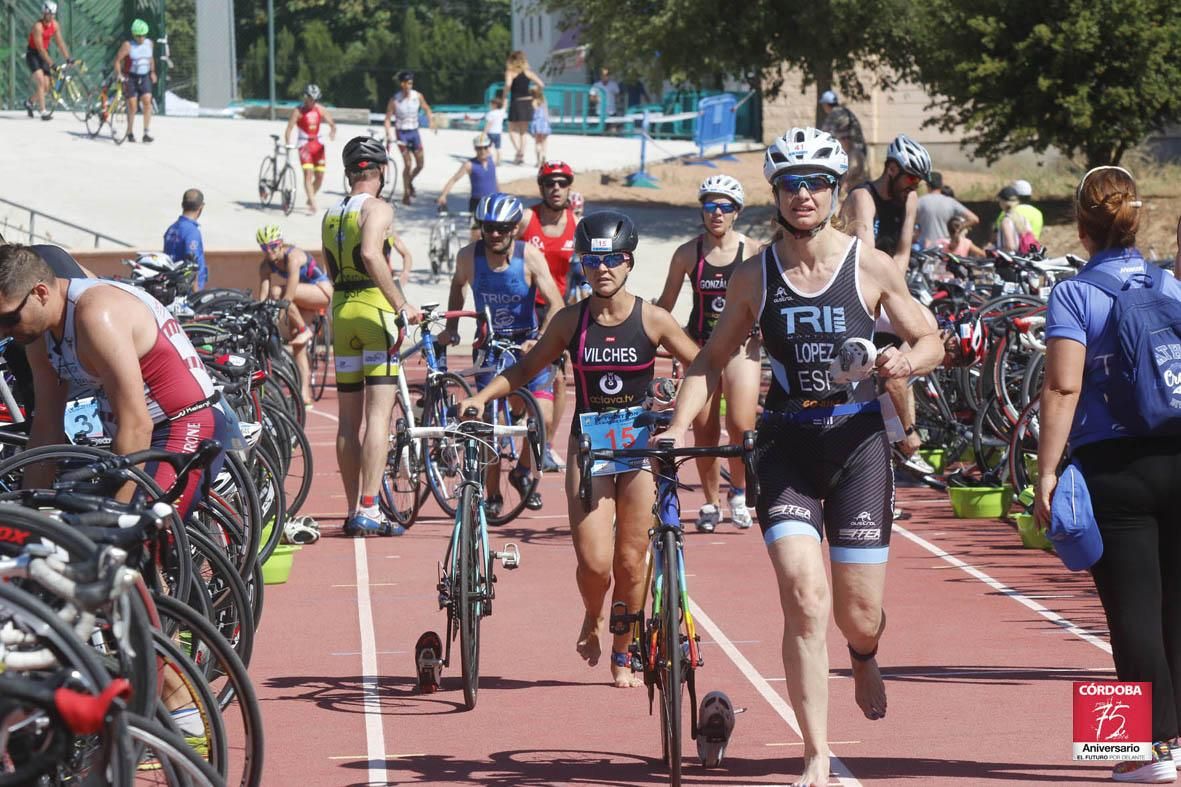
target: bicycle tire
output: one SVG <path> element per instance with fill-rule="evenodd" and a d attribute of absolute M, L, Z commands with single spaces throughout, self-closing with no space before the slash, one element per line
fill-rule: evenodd
<path fill-rule="evenodd" d="M 668 766 L 671 787 L 679 787 L 681 782 L 682 746 L 683 741 L 682 714 L 683 665 L 680 626 L 680 607 L 681 599 L 677 533 L 670 528 L 662 535 L 662 606 L 659 617 L 661 630 L 659 647 L 662 655 L 663 669 L 658 686 L 661 695 L 662 745 L 665 761 Z"/>
<path fill-rule="evenodd" d="M 107 114 L 107 120 L 112 139 L 116 145 L 121 145 L 127 138 L 130 129 L 127 114 L 127 107 L 125 99 L 121 97 L 108 103 Z"/>
<path fill-rule="evenodd" d="M 253 612 L 249 603 L 249 596 L 244 582 L 226 556 L 206 534 L 195 528 L 189 528 L 188 533 L 191 552 L 194 556 L 194 581 L 199 584 L 200 589 L 208 594 L 210 621 L 239 657 L 245 667 L 249 667 L 252 655 L 254 640 Z"/>
<path fill-rule="evenodd" d="M 64 87 L 64 94 L 63 98 L 69 110 L 78 121 L 84 122 L 87 108 L 87 97 L 78 81 L 74 77 L 66 80 Z"/>
<path fill-rule="evenodd" d="M 126 713 L 125 718 L 128 738 L 143 748 L 135 747 L 138 758 L 137 764 L 142 768 L 148 751 L 154 752 L 157 765 L 162 775 L 166 776 L 168 784 L 180 787 L 220 787 L 225 783 L 215 769 L 191 749 L 182 737 L 171 732 L 155 721 L 132 713 Z"/>
<path fill-rule="evenodd" d="M 310 349 L 309 362 L 311 373 L 311 379 L 310 383 L 314 401 L 320 401 L 326 388 L 326 382 L 328 377 L 329 365 L 331 361 L 330 346 L 327 333 L 328 327 L 328 321 L 326 317 L 322 316 L 316 320 L 316 327 Z"/>
<path fill-rule="evenodd" d="M 498 472 L 496 490 L 489 482 L 488 489 L 499 494 L 504 503 L 498 514 L 488 514 L 488 524 L 495 526 L 506 524 L 519 516 L 526 506 L 529 496 L 535 492 L 540 482 L 540 471 L 533 466 L 530 476 L 530 484 L 523 493 L 516 489 L 509 480 L 509 475 L 527 453 L 527 437 L 515 438 L 495 438 L 495 443 L 498 447 Z M 502 407 L 493 402 L 493 417 L 497 423 L 505 425 L 521 424 L 533 420 L 537 426 L 540 443 L 544 446 L 546 439 L 544 421 L 540 408 L 534 396 L 527 389 L 519 388 L 500 400 Z M 509 506 L 510 497 L 507 493 L 511 490 L 519 498 Z M 517 452 L 516 439 L 520 439 L 520 444 L 524 451 Z M 501 450 L 503 446 L 509 446 L 509 451 Z M 521 413 L 515 416 L 514 411 Z"/>
<path fill-rule="evenodd" d="M 422 446 L 423 468 L 427 475 L 427 482 L 436 501 L 447 517 L 454 517 L 457 503 L 456 489 L 451 484 L 451 479 L 455 479 L 456 485 L 461 478 L 463 444 L 461 440 L 449 437 L 424 439 Z M 422 418 L 422 426 L 444 426 L 457 420 L 446 411 L 453 397 L 457 402 L 472 395 L 471 386 L 465 379 L 448 371 L 428 383 Z M 460 393 L 448 392 L 453 386 Z"/>
<path fill-rule="evenodd" d="M 270 524 L 272 529 L 268 540 L 262 544 L 258 560 L 264 564 L 279 543 L 286 523 L 286 512 L 284 492 L 273 457 L 260 448 L 255 451 L 252 460 L 253 467 L 250 477 L 257 492 L 262 514 L 258 522 Z"/>
<path fill-rule="evenodd" d="M 294 168 L 288 163 L 286 163 L 280 173 L 277 184 L 281 199 L 281 206 L 285 215 L 290 215 L 294 207 L 296 192 L 296 180 Z"/>
<path fill-rule="evenodd" d="M 165 710 L 172 699 L 173 704 L 183 699 L 175 693 L 179 687 L 174 685 L 173 692 L 166 695 L 163 691 L 168 682 L 163 677 L 164 671 L 172 670 L 192 701 L 183 705 L 192 704 L 200 717 L 204 730 L 202 738 L 208 752 L 207 759 L 223 779 L 227 776 L 228 768 L 227 740 L 228 736 L 217 700 L 197 665 L 187 656 L 161 630 L 153 630 L 153 644 L 161 677 L 160 682 L 162 689 L 160 700 Z M 163 718 L 160 724 L 167 725 Z"/>
<path fill-rule="evenodd" d="M 232 737 L 227 741 L 232 764 L 237 756 L 242 760 L 243 777 L 240 784 L 244 787 L 260 784 L 264 766 L 265 734 L 259 704 L 247 671 L 234 651 L 206 618 L 180 601 L 155 594 L 162 627 L 167 636 L 174 638 L 183 653 L 202 669 L 222 711 L 226 711 L 235 702 L 240 716 L 230 728 L 242 731 L 243 741 Z M 201 659 L 193 659 L 193 653 L 200 653 Z"/>
<path fill-rule="evenodd" d="M 457 612 L 461 657 L 461 671 L 465 706 L 469 711 L 475 708 L 478 697 L 481 611 L 479 597 L 481 593 L 479 554 L 480 550 L 477 542 L 476 521 L 479 514 L 476 499 L 476 488 L 468 483 L 463 488 L 460 505 L 462 513 L 460 524 L 458 567 L 458 582 L 459 588 Z"/>
<path fill-rule="evenodd" d="M 266 156 L 262 161 L 260 166 L 257 186 L 260 201 L 263 206 L 269 206 L 276 190 L 277 185 L 276 176 L 276 160 L 274 156 Z"/>
<path fill-rule="evenodd" d="M 86 107 L 84 121 L 88 135 L 92 138 L 96 137 L 106 122 L 106 100 L 100 88 L 89 95 L 86 99 Z"/>
<path fill-rule="evenodd" d="M 385 515 L 407 528 L 413 526 L 422 501 L 423 472 L 419 464 L 420 446 L 408 446 L 396 457 L 391 449 L 382 477 L 378 502 Z M 399 390 L 391 415 L 391 425 L 395 427 L 399 420 L 405 419 L 409 423 L 406 413 L 411 403 L 405 402 Z"/>
<path fill-rule="evenodd" d="M 286 501 L 285 509 L 288 520 L 296 515 L 308 496 L 314 477 L 314 460 L 308 439 L 304 430 L 288 412 L 277 410 L 271 410 L 266 414 L 277 423 L 278 428 L 274 438 L 284 440 L 282 460 L 280 464 Z"/>

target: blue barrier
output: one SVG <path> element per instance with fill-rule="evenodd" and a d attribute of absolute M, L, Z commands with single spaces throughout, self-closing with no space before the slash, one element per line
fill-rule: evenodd
<path fill-rule="evenodd" d="M 737 100 L 734 95 L 727 93 L 701 99 L 697 104 L 698 116 L 695 126 L 694 140 L 697 144 L 699 159 L 708 166 L 713 166 L 704 161 L 704 152 L 706 147 L 721 144 L 723 148 L 723 154 L 720 158 L 734 160 L 728 153 L 728 145 L 734 141 L 737 115 Z"/>

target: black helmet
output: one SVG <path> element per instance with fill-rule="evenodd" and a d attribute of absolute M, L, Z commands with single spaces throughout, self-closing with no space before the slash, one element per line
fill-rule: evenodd
<path fill-rule="evenodd" d="M 409 70 L 403 70 L 397 73 L 397 78 L 399 82 L 406 81 L 414 81 L 414 73 Z"/>
<path fill-rule="evenodd" d="M 385 165 L 388 161 L 388 156 L 382 142 L 369 136 L 358 136 L 350 140 L 345 146 L 342 153 L 342 160 L 346 171 L 359 171 L 367 169 L 370 164 Z"/>
<path fill-rule="evenodd" d="M 633 253 L 638 244 L 638 236 L 634 225 L 630 218 L 621 212 L 607 210 L 594 212 L 585 216 L 577 225 L 574 239 L 575 251 L 579 253 L 606 253 L 624 251 Z"/>

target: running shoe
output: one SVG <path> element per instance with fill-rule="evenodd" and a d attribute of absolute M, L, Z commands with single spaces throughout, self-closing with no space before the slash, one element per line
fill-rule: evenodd
<path fill-rule="evenodd" d="M 732 492 L 728 496 L 728 502 L 731 513 L 731 521 L 738 529 L 747 529 L 752 526 L 753 520 L 750 512 L 746 505 L 746 501 L 745 494 L 736 494 Z"/>
<path fill-rule="evenodd" d="M 29 118 L 34 118 L 34 110 L 33 105 L 31 99 L 25 99 L 24 106 L 27 112 Z"/>
<path fill-rule="evenodd" d="M 555 453 L 551 444 L 547 444 L 542 459 L 542 468 L 543 472 L 558 472 L 565 469 L 565 463 L 563 459 Z"/>
<path fill-rule="evenodd" d="M 714 532 L 720 521 L 720 512 L 718 506 L 713 504 L 706 504 L 700 508 L 696 524 L 696 528 L 699 532 L 710 533 Z"/>
<path fill-rule="evenodd" d="M 52 118 L 52 114 L 48 112 L 41 113 L 41 121 L 50 121 Z"/>
<path fill-rule="evenodd" d="M 536 511 L 543 507 L 543 502 L 532 481 L 530 471 L 526 468 L 518 466 L 510 471 L 508 479 L 513 488 L 526 500 L 526 508 Z"/>
<path fill-rule="evenodd" d="M 126 141 L 131 143 L 135 143 L 137 141 L 134 134 L 129 132 L 126 138 Z"/>
<path fill-rule="evenodd" d="M 150 143 L 154 141 L 154 138 L 149 134 L 146 131 L 143 136 L 143 143 Z"/>
<path fill-rule="evenodd" d="M 1176 782 L 1177 777 L 1177 767 L 1174 763 L 1168 742 L 1154 742 L 1152 749 L 1152 759 L 1148 761 L 1131 761 L 1118 763 L 1113 770 L 1112 777 L 1115 781 L 1129 783 L 1159 784 Z"/>
<path fill-rule="evenodd" d="M 346 536 L 353 537 L 373 535 L 390 536 L 399 536 L 405 533 L 406 529 L 400 525 L 388 522 L 381 514 L 370 516 L 357 512 L 345 522 L 343 530 Z"/>
<path fill-rule="evenodd" d="M 903 463 L 905 467 L 913 471 L 922 475 L 930 475 L 936 473 L 935 468 L 931 465 L 916 452 L 907 457 Z"/>

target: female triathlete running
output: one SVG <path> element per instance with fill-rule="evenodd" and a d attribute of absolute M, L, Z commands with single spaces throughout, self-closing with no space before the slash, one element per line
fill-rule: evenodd
<path fill-rule="evenodd" d="M 830 605 L 849 647 L 857 702 L 868 719 L 886 715 L 885 689 L 874 657 L 886 622 L 881 607 L 890 532 L 893 485 L 890 450 L 872 383 L 837 386 L 829 374 L 830 361 L 849 338 L 872 339 L 875 314 L 888 307 L 897 331 L 913 348 L 904 352 L 889 347 L 876 357 L 878 378 L 904 377 L 929 372 L 943 357 L 942 345 L 910 295 L 900 270 L 885 253 L 869 248 L 832 225 L 840 181 L 848 166 L 846 154 L 833 136 L 812 128 L 794 128 L 768 146 L 764 164 L 783 233 L 768 249 L 740 264 L 731 278 L 727 306 L 707 343 L 688 370 L 667 437 L 682 442 L 686 430 L 707 402 L 721 372 L 756 324 L 773 369 L 773 382 L 758 429 L 760 491 L 757 503 L 759 521 L 778 582 L 784 625 L 782 652 L 789 695 L 799 717 L 804 743 L 804 771 L 796 785 L 828 785 L 829 773 L 827 728 L 828 674 L 826 635 Z M 830 541 L 832 587 L 830 592 L 820 545 L 824 533 Z"/>
<path fill-rule="evenodd" d="M 289 339 L 301 378 L 302 395 L 306 407 L 312 407 L 313 398 L 310 386 L 310 368 L 306 350 L 312 335 L 309 325 L 320 311 L 329 307 L 333 293 L 333 286 L 327 273 L 319 267 L 311 254 L 283 241 L 282 233 L 279 225 L 271 224 L 257 229 L 256 238 L 264 256 L 259 265 L 259 299 L 288 300 L 291 305 L 287 308 Z M 298 271 L 297 276 L 290 275 L 292 271 Z"/>
<path fill-rule="evenodd" d="M 576 405 L 567 456 L 577 456 L 581 414 L 614 411 L 641 405 L 652 377 L 656 348 L 660 345 L 687 364 L 698 349 L 667 311 L 647 303 L 624 288 L 634 264 L 638 236 L 630 218 L 618 212 L 604 211 L 588 214 L 577 226 L 574 241 L 593 292 L 590 298 L 560 310 L 535 346 L 515 365 L 458 408 L 461 414 L 473 406 L 482 413 L 486 402 L 505 396 L 544 370 L 569 350 L 574 373 Z M 642 608 L 645 555 L 654 497 L 653 481 L 638 470 L 593 477 L 591 511 L 585 511 L 578 495 L 580 474 L 577 462 L 570 461 L 565 472 L 568 510 L 578 567 L 576 577 L 586 610 L 575 648 L 591 667 L 600 661 L 604 603 L 614 575 L 613 603 L 622 602 L 632 611 Z M 627 650 L 631 634 L 615 636 L 611 665 L 614 685 L 621 688 L 643 685 L 633 675 Z"/>
<path fill-rule="evenodd" d="M 759 252 L 762 244 L 733 229 L 744 204 L 744 192 L 741 183 L 729 175 L 715 175 L 706 179 L 700 186 L 701 219 L 704 231 L 674 251 L 663 292 L 656 305 L 672 311 L 684 280 L 687 276 L 694 294 L 687 332 L 701 346 L 708 340 L 727 302 L 727 290 L 731 276 L 741 261 Z M 726 423 L 728 435 L 739 435 L 754 428 L 760 379 L 760 344 L 756 333 L 735 351 L 722 373 L 722 392 L 726 400 Z M 720 521 L 720 465 L 717 457 L 704 457 L 696 460 L 706 502 L 699 510 L 697 530 L 711 533 Z M 729 459 L 730 483 L 728 498 L 732 522 L 739 528 L 749 528 L 752 523 L 745 496 L 745 472 L 742 457 Z M 721 431 L 721 395 L 714 395 L 693 424 L 696 445 L 718 445 Z"/>

